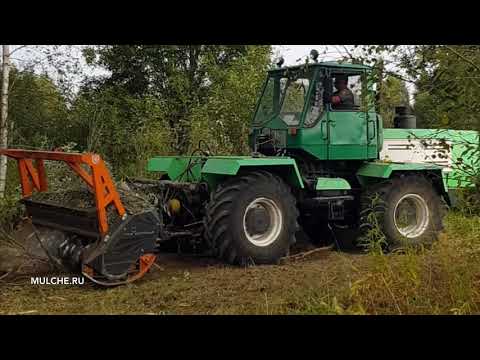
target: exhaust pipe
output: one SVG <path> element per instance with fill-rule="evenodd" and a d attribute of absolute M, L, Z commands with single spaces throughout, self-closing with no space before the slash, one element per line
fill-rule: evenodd
<path fill-rule="evenodd" d="M 400 107 L 395 107 L 394 128 L 403 129 L 416 129 L 417 125 L 416 117 L 412 114 L 407 106 L 398 106 Z"/>

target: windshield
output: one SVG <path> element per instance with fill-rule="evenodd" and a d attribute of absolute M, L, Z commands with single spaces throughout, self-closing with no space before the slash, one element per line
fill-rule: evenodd
<path fill-rule="evenodd" d="M 310 80 L 307 78 L 300 78 L 295 80 L 287 79 L 281 79 L 281 84 L 283 99 L 281 110 L 279 116 L 288 126 L 295 126 L 299 124 L 301 119 L 301 115 L 304 107 L 305 101 L 308 91 Z"/>
<path fill-rule="evenodd" d="M 281 120 L 289 126 L 296 126 L 300 124 L 301 118 L 303 111 L 311 80 L 312 75 L 311 71 L 298 71 L 294 73 L 291 72 L 279 75 L 277 74 L 270 76 L 266 85 L 255 116 L 254 125 L 260 125 L 269 121 L 275 116 L 279 116 Z"/>

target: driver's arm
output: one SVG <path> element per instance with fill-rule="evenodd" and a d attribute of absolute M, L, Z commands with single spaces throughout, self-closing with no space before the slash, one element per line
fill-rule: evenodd
<path fill-rule="evenodd" d="M 344 89 L 337 94 L 339 95 L 332 96 L 331 100 L 332 104 L 337 105 L 341 104 L 348 100 L 350 94 L 349 94 L 348 90 Z"/>
<path fill-rule="evenodd" d="M 342 100 L 340 96 L 332 96 L 331 101 L 331 102 L 333 105 L 337 105 L 341 104 Z"/>

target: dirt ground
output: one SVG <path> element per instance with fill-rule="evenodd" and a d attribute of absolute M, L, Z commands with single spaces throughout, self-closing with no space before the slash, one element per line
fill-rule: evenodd
<path fill-rule="evenodd" d="M 0 314 L 249 314 L 302 313 L 309 312 L 308 296 L 321 290 L 329 300 L 329 286 L 335 284 L 338 288 L 338 280 L 348 284 L 350 271 L 343 271 L 342 267 L 351 267 L 358 255 L 336 252 L 329 249 L 311 251 L 316 248 L 300 238 L 292 253 L 309 252 L 307 257 L 290 259 L 279 265 L 242 268 L 225 265 L 211 258 L 172 254 L 160 254 L 155 265 L 144 278 L 129 285 L 112 288 L 102 288 L 86 280 L 84 285 L 31 285 L 31 276 L 78 276 L 78 274 L 62 274 L 54 271 L 38 242 L 29 235 L 33 230 L 24 224 L 17 229 L 12 239 L 37 258 L 33 259 L 14 255 L 11 250 L 0 252 L 6 254 L 0 264 L 8 267 L 0 271 Z M 43 201 L 55 200 L 59 196 L 71 198 L 88 206 L 90 198 L 78 193 L 67 192 L 63 194 L 43 194 Z"/>
<path fill-rule="evenodd" d="M 144 278 L 132 284 L 109 289 L 101 288 L 86 281 L 85 285 L 30 285 L 30 276 L 26 275 L 5 281 L 0 281 L 0 314 L 246 314 L 303 313 L 308 310 L 299 305 L 299 297 L 307 296 L 309 291 L 317 289 L 328 292 L 328 286 L 336 281 L 349 281 L 344 275 L 352 272 L 347 270 L 363 255 L 341 253 L 326 249 L 312 253 L 306 258 L 288 261 L 282 265 L 241 268 L 222 264 L 213 259 L 171 254 L 160 254 L 156 264 Z M 338 274 L 332 278 L 332 273 Z"/>

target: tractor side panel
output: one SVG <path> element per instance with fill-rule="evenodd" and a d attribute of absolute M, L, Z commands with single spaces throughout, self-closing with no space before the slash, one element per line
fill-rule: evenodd
<path fill-rule="evenodd" d="M 329 178 L 319 177 L 321 178 L 317 178 L 316 188 L 315 189 L 320 191 L 325 190 L 351 190 L 351 187 L 347 180 L 346 180 L 342 178 Z"/>
<path fill-rule="evenodd" d="M 212 189 L 216 187 L 229 177 L 235 176 L 244 169 L 260 169 L 269 171 L 278 175 L 284 179 L 291 187 L 304 188 L 304 185 L 301 176 L 294 159 L 285 157 L 264 157 L 260 158 L 248 157 L 220 156 L 210 157 L 206 159 L 199 157 L 156 157 L 149 160 L 147 166 L 147 171 L 166 174 L 171 181 L 191 182 L 206 181 Z"/>
<path fill-rule="evenodd" d="M 294 159 L 288 158 L 255 158 L 251 157 L 239 158 L 226 158 L 212 158 L 208 159 L 202 169 L 202 176 L 209 184 L 213 188 L 223 181 L 229 176 L 234 176 L 243 170 L 247 169 L 250 170 L 267 170 L 280 176 L 291 186 L 299 188 L 304 188 L 304 185 Z"/>
<path fill-rule="evenodd" d="M 166 174 L 170 180 L 175 181 L 189 182 L 198 181 L 201 179 L 201 157 L 155 157 L 148 160 L 147 167 L 147 172 L 157 172 Z"/>
<path fill-rule="evenodd" d="M 466 188 L 475 186 L 467 174 L 461 169 L 478 167 L 480 163 L 476 145 L 479 143 L 478 132 L 462 130 L 424 129 L 385 129 L 385 135 L 384 148 L 380 154 L 380 158 L 391 161 L 433 163 L 443 166 L 448 170 L 446 174 L 449 190 L 456 190 L 460 188 Z"/>

